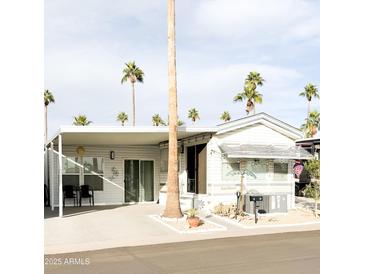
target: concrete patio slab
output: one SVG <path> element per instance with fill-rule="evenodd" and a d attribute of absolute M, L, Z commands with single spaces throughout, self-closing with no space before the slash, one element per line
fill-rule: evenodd
<path fill-rule="evenodd" d="M 186 234 L 179 234 L 169 228 L 162 225 L 148 216 L 151 215 L 158 215 L 164 210 L 160 204 L 143 204 L 116 206 L 75 207 L 66 207 L 64 210 L 64 218 L 57 218 L 57 208 L 53 213 L 49 208 L 45 208 L 44 230 L 45 234 L 45 254 L 53 254 L 84 251 L 127 246 L 135 246 L 166 243 L 208 239 L 251 235 L 275 233 L 294 231 L 319 230 L 319 224 L 291 227 L 245 229 L 232 225 L 213 216 L 208 216 L 207 219 L 223 226 L 227 227 L 227 231 L 211 231 L 202 233 Z"/>

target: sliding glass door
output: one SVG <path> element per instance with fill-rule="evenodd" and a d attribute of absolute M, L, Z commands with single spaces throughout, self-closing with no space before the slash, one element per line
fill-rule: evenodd
<path fill-rule="evenodd" d="M 131 202 L 154 201 L 154 162 L 150 160 L 125 160 L 124 163 L 125 200 L 126 203 Z"/>

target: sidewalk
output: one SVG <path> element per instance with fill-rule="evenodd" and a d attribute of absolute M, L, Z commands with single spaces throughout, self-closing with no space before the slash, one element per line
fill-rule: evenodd
<path fill-rule="evenodd" d="M 291 231 L 306 231 L 319 229 L 319 224 L 303 225 L 305 226 L 278 227 L 272 228 L 262 227 L 255 229 L 245 229 L 229 223 L 213 216 L 207 217 L 208 220 L 226 227 L 227 231 L 216 231 L 193 234 L 179 234 L 167 227 L 162 225 L 149 217 L 149 215 L 160 214 L 163 210 L 163 206 L 156 204 L 140 204 L 136 205 L 116 206 L 104 206 L 73 208 L 64 208 L 64 218 L 57 218 L 57 209 L 52 213 L 49 208 L 45 209 L 44 229 L 45 233 L 45 254 L 52 254 L 94 250 L 117 247 L 146 245 L 207 239 L 242 236 L 288 232 Z"/>

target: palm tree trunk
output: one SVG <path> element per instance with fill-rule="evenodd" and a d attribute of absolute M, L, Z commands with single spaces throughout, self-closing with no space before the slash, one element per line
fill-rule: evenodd
<path fill-rule="evenodd" d="M 165 217 L 174 218 L 178 218 L 182 217 L 180 205 L 178 173 L 177 132 L 177 93 L 176 70 L 176 59 L 175 36 L 175 0 L 168 0 L 168 77 L 169 99 L 169 129 L 168 174 L 168 185 L 166 206 L 163 215 Z"/>
<path fill-rule="evenodd" d="M 133 126 L 135 126 L 135 87 L 133 81 L 132 84 L 132 90 L 133 104 L 132 102 L 133 106 Z"/>
<path fill-rule="evenodd" d="M 309 119 L 310 113 L 310 102 L 312 101 L 308 100 L 308 104 L 307 115 L 308 120 Z"/>
<path fill-rule="evenodd" d="M 45 106 L 44 114 L 45 116 L 45 126 L 44 139 L 45 137 L 44 141 L 44 145 L 48 144 L 47 143 L 48 137 L 48 126 L 47 111 L 47 106 Z"/>

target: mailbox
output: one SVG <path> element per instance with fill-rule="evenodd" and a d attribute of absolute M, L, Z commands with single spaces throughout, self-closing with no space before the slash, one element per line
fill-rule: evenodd
<path fill-rule="evenodd" d="M 259 201 L 263 201 L 263 196 L 250 196 L 250 201 L 254 201 L 255 202 Z"/>

